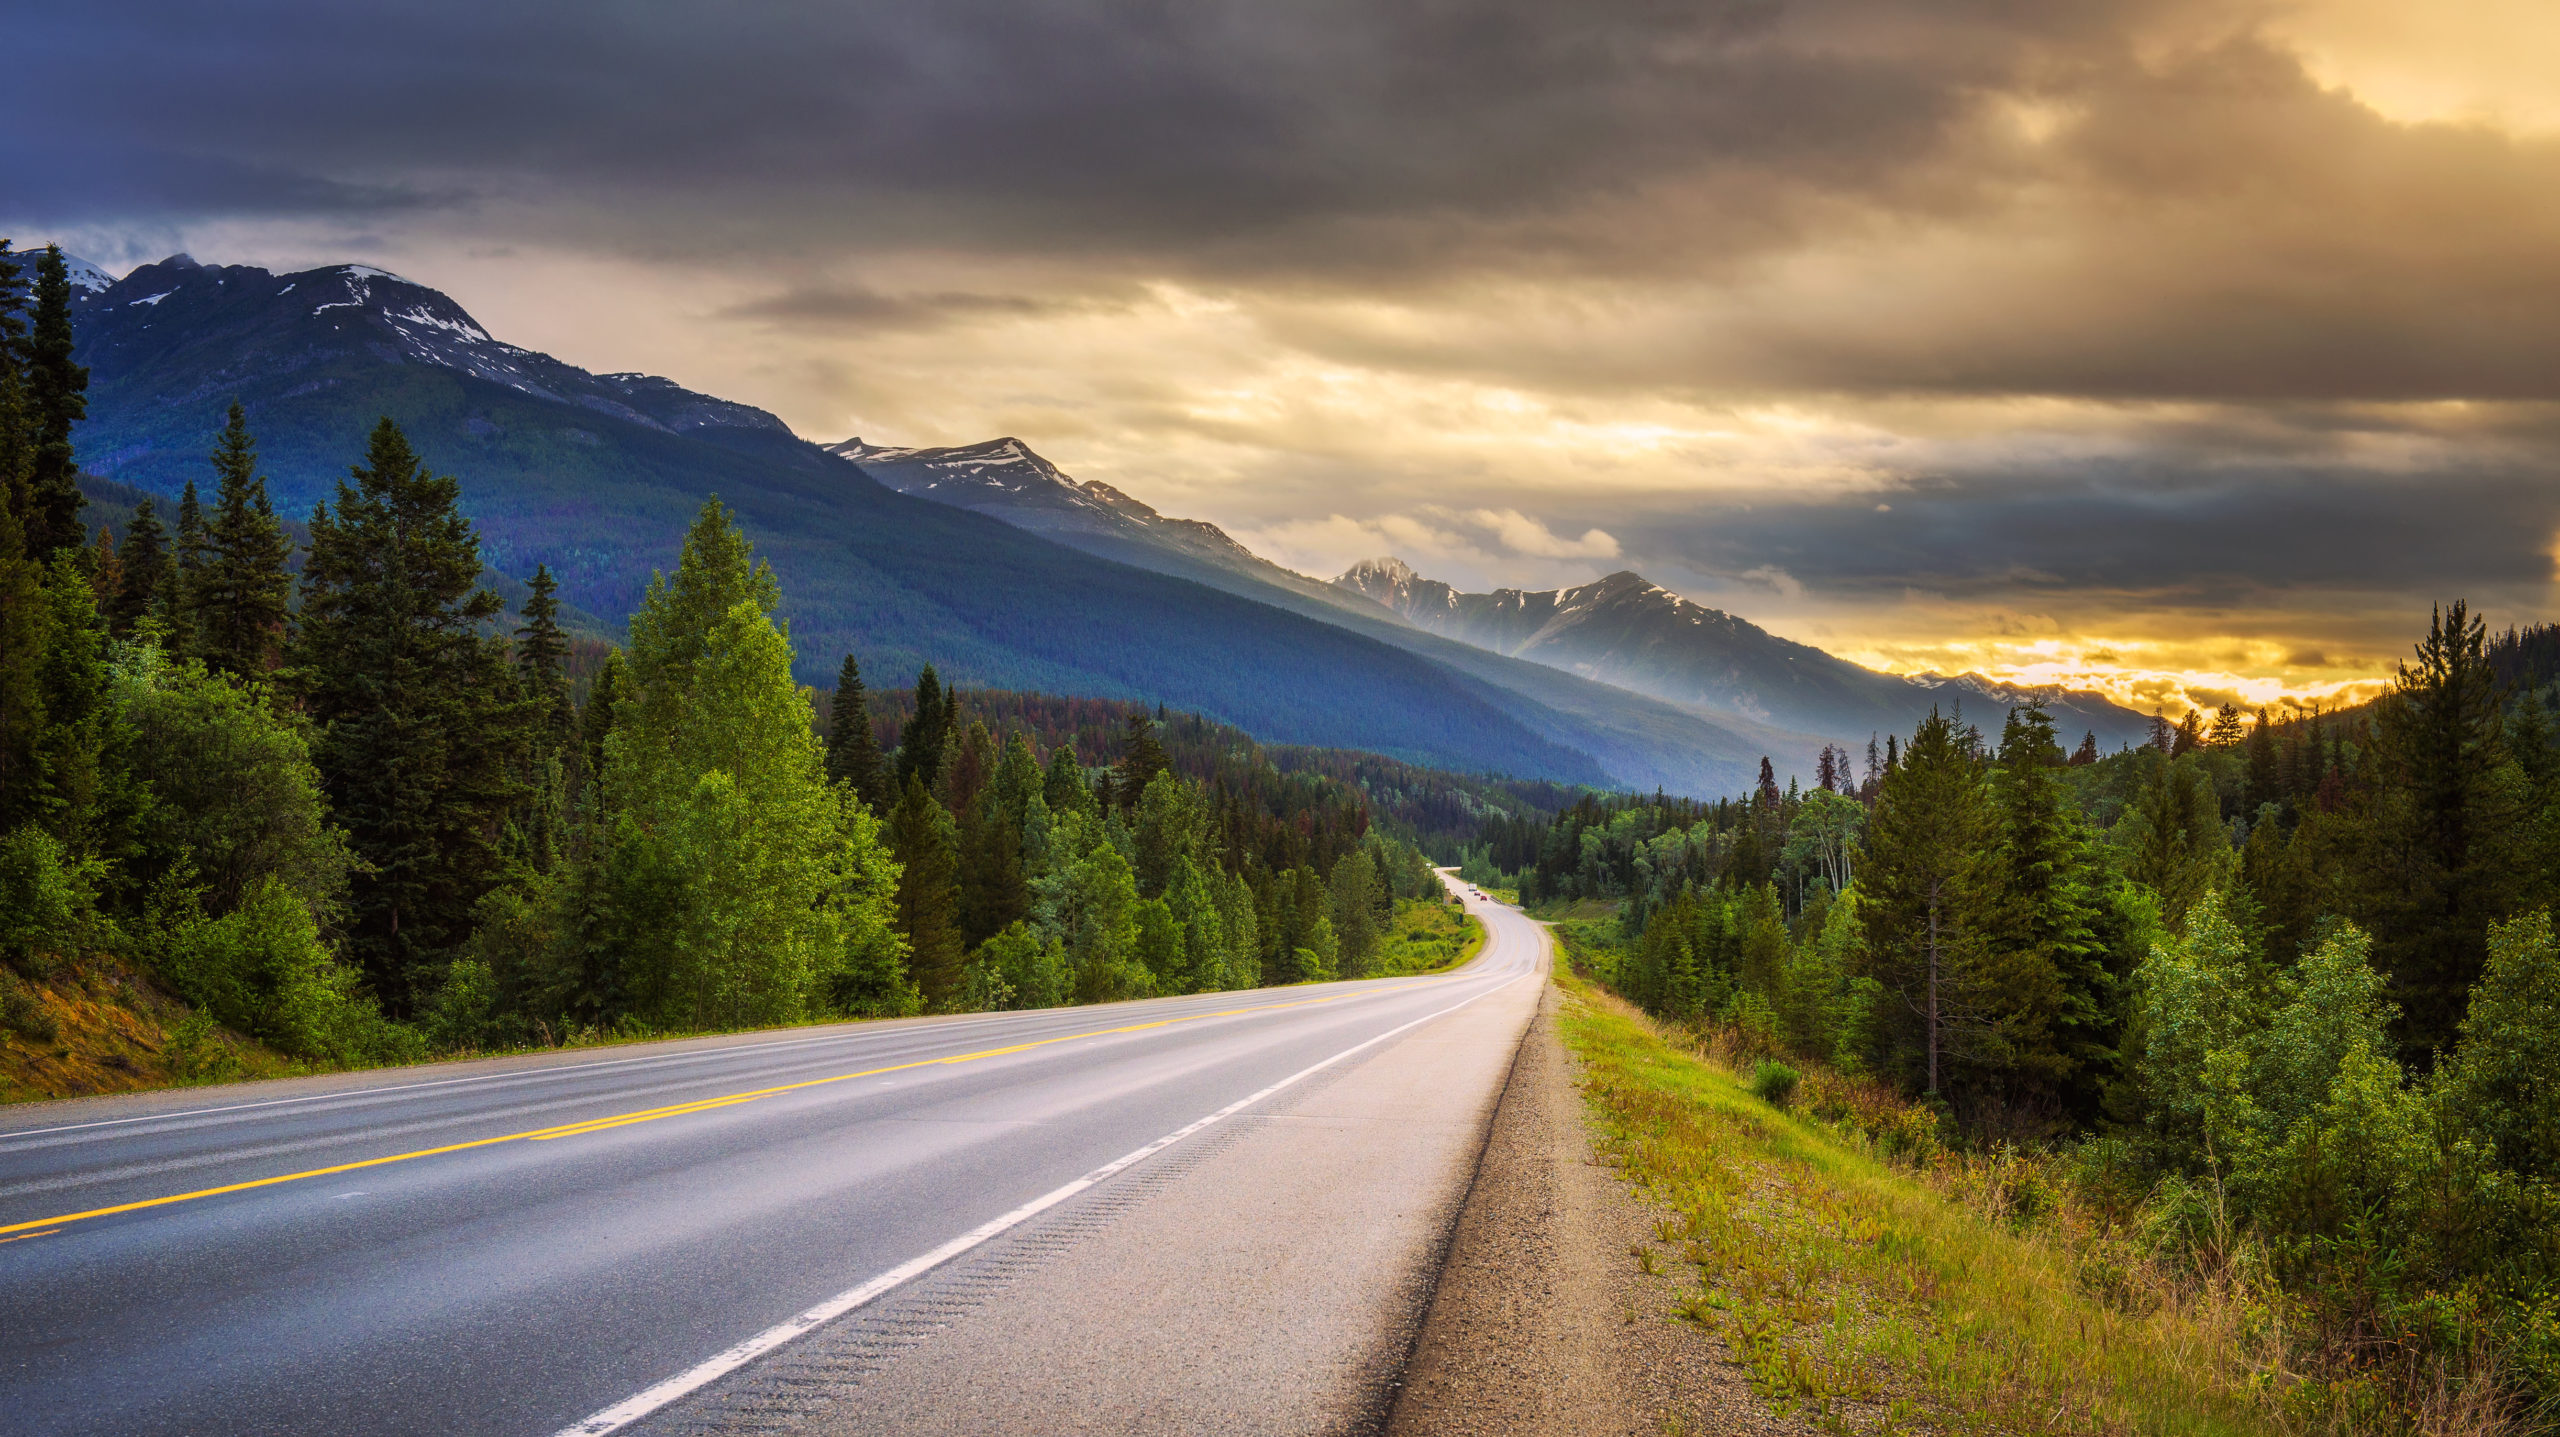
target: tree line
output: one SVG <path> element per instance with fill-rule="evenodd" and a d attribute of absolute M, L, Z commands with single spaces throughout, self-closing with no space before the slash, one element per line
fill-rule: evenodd
<path fill-rule="evenodd" d="M 2191 715 L 2142 746 L 2101 756 L 2092 738 L 2067 751 L 2040 709 L 2013 709 L 1993 741 L 1958 715 L 1933 715 L 1854 775 L 1840 763 L 1811 791 L 1760 789 L 1723 803 L 1590 797 L 1532 834 L 1495 834 L 1470 857 L 1490 877 L 1502 852 L 1529 894 L 1616 902 L 1620 926 L 1601 975 L 1657 1015 L 1741 1030 L 1763 1051 L 1806 1057 L 1935 1104 L 1953 1142 L 2060 1142 L 2105 1184 L 2152 1196 L 2146 1218 L 2206 1245 L 2249 1233 L 2330 1351 L 2465 1354 L 2484 1342 L 2528 1393 L 2560 1390 L 2560 1019 L 2560 958 L 2548 912 L 2560 888 L 2560 756 L 2530 667 L 2458 602 L 2438 611 L 2387 695 L 2359 711 Z"/>

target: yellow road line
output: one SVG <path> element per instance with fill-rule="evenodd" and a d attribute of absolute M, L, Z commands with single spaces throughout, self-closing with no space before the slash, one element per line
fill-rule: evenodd
<path fill-rule="evenodd" d="M 39 1232 L 23 1233 L 16 1236 L 5 1238 L 0 1238 L 0 1244 L 15 1242 L 53 1235 L 61 1229 L 51 1229 L 46 1231 Z"/>
<path fill-rule="evenodd" d="M 518 1141 L 543 1141 L 574 1136 L 746 1103 L 777 1094 L 924 1067 L 959 1064 L 1028 1051 L 1065 1042 L 1138 1032 L 1206 1018 L 1247 1015 L 1330 1002 L 1347 995 L 1338 993 L 1316 998 L 1190 1015 L 1073 1034 L 951 1056 L 924 1059 L 679 1104 L 346 1163 L 2 1226 L 0 1234 L 49 1235 L 26 1230 L 167 1206 L 178 1203 Z M 1410 984 L 1371 992 L 1380 997 L 1421 985 Z M 20 1239 L 0 1236 L 0 1243 Z"/>

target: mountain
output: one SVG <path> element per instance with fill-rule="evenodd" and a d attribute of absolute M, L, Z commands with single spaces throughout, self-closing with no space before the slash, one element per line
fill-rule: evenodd
<path fill-rule="evenodd" d="M 1268 741 L 1356 748 L 1454 770 L 1717 793 L 1738 787 L 1750 738 L 1650 701 L 1520 663 L 1528 677 L 1507 686 L 1484 678 L 1483 655 L 1452 643 L 1445 662 L 1375 637 L 1406 628 L 1383 614 L 1351 626 L 1309 616 L 1338 599 L 1265 602 L 1231 571 L 1197 560 L 1228 581 L 1214 586 L 1101 557 L 983 514 L 893 491 L 853 462 L 800 439 L 774 415 L 639 374 L 597 374 L 498 340 L 447 295 L 374 267 L 344 264 L 287 274 L 173 256 L 76 298 L 78 357 L 92 369 L 88 419 L 76 437 L 85 466 L 100 477 L 163 496 L 211 476 L 206 457 L 230 401 L 245 405 L 279 509 L 297 517 L 334 493 L 378 415 L 395 417 L 434 468 L 459 475 L 490 564 L 513 575 L 548 562 L 574 605 L 611 616 L 636 608 L 652 572 L 671 568 L 685 527 L 707 495 L 720 495 L 780 576 L 805 681 L 824 682 L 850 647 L 880 683 L 903 682 L 928 660 L 957 683 L 1163 702 L 1232 723 Z"/>
<path fill-rule="evenodd" d="M 1517 696 L 1517 711 L 1540 735 L 1589 751 L 1627 785 L 1721 793 L 1749 784 L 1763 755 L 1809 778 L 1822 740 L 1731 714 L 1710 720 L 1691 708 L 1587 680 L 1539 663 L 1499 654 L 1407 623 L 1356 593 L 1281 567 L 1253 553 L 1213 524 L 1170 517 L 1100 481 L 1077 481 L 1016 437 L 941 448 L 898 448 L 852 439 L 827 447 L 893 490 L 993 517 L 1103 558 L 1190 580 L 1367 635 Z"/>
<path fill-rule="evenodd" d="M 2010 707 L 2037 701 L 2052 713 L 2067 745 L 2093 731 L 2105 746 L 2141 742 L 2148 736 L 2150 719 L 2092 692 L 2004 684 L 1978 676 L 1898 676 L 1863 668 L 1816 648 L 1777 637 L 1739 617 L 1689 601 L 1626 570 L 1585 585 L 1548 591 L 1501 590 L 1471 595 L 1421 575 L 1397 558 L 1364 560 L 1334 581 L 1342 590 L 1366 597 L 1415 626 L 1501 654 L 1524 658 L 1671 702 L 1853 743 L 1876 731 L 1908 732 L 1929 709 L 1968 710 L 1988 731 Z"/>

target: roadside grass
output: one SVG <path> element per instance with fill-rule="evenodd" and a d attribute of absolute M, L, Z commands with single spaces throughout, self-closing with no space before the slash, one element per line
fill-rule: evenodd
<path fill-rule="evenodd" d="M 1477 955 L 1488 937 L 1482 923 L 1451 904 L 1427 899 L 1405 899 L 1397 901 L 1395 925 L 1383 936 L 1370 976 L 1404 976 L 1436 972 L 1462 965 Z"/>
<path fill-rule="evenodd" d="M 1607 991 L 1574 976 L 1560 953 L 1561 1033 L 1583 1064 L 1583 1090 L 1605 1151 L 1642 1193 L 1672 1209 L 1656 1236 L 1696 1274 L 1680 1314 L 1722 1337 L 1768 1401 L 1833 1433 L 2177 1434 L 2181 1437 L 2256 1437 L 2285 1430 L 2253 1376 L 2277 1336 L 2247 1301 L 2110 1301 L 2083 1252 L 1894 1164 L 1870 1137 L 1765 1104 L 1749 1091 L 1749 1076 L 1704 1056 Z"/>
<path fill-rule="evenodd" d="M 1545 900 L 1524 909 L 1532 916 L 1544 921 L 1588 923 L 1616 918 L 1622 907 L 1621 900 L 1583 899 Z"/>

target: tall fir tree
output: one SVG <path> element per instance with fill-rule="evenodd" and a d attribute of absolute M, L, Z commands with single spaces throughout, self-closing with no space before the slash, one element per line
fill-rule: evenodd
<path fill-rule="evenodd" d="M 2115 988 L 2097 932 L 2097 902 L 2085 828 L 2057 773 L 2064 762 L 2051 718 L 2039 707 L 2012 709 L 2002 736 L 1992 788 L 1999 832 L 1994 868 L 2000 901 L 1988 918 L 1990 979 L 1998 1000 L 1996 1031 L 2005 1050 L 1998 1059 L 2029 1086 L 2061 1094 L 2080 1117 L 2093 1117 L 2104 1085 L 2114 1076 Z"/>
<path fill-rule="evenodd" d="M 497 596 L 476 586 L 481 567 L 478 536 L 458 508 L 459 482 L 430 473 L 391 419 L 383 418 L 371 435 L 365 460 L 313 514 L 300 620 L 290 656 L 293 686 L 321 732 L 314 756 L 333 810 L 366 868 L 353 882 L 345 928 L 351 954 L 394 1017 L 416 1011 L 426 980 L 469 936 L 473 907 L 500 876 L 503 821 L 521 794 L 521 761 L 529 712 L 501 641 L 482 632 L 504 609 Z"/>
<path fill-rule="evenodd" d="M 287 568 L 293 545 L 272 510 L 242 406 L 234 401 L 211 461 L 218 477 L 214 515 L 203 527 L 202 556 L 189 586 L 193 650 L 211 668 L 246 680 L 262 679 L 279 664 L 290 613 L 291 579 Z"/>
<path fill-rule="evenodd" d="M 900 802 L 892 809 L 886 825 L 889 848 L 900 867 L 894 921 L 908 948 L 910 973 L 925 1005 L 934 1010 L 947 1010 L 960 993 L 964 974 L 963 932 L 960 926 L 957 841 L 954 821 L 925 787 L 921 772 L 911 772 L 903 783 Z"/>
<path fill-rule="evenodd" d="M 34 433 L 24 515 L 27 551 L 40 562 L 58 551 L 82 546 L 87 536 L 79 514 L 84 503 L 73 445 L 73 430 L 86 413 L 87 368 L 75 362 L 68 275 L 59 246 L 48 245 L 38 259 L 31 320 L 25 344 L 26 401 Z"/>
<path fill-rule="evenodd" d="M 908 778 L 919 778 L 929 792 L 937 790 L 943 777 L 953 720 L 952 695 L 946 694 L 933 665 L 923 666 L 915 688 L 915 712 L 901 728 L 893 779 L 901 794 Z"/>
<path fill-rule="evenodd" d="M 1141 711 L 1127 717 L 1123 755 L 1114 775 L 1114 789 L 1122 806 L 1134 810 L 1150 782 L 1158 775 L 1170 771 L 1171 763 L 1155 733 L 1155 722 Z"/>
<path fill-rule="evenodd" d="M 107 610 L 111 631 L 118 638 L 130 637 L 138 621 L 155 611 L 172 572 L 166 532 L 158 518 L 154 501 L 147 496 L 138 502 L 133 517 L 129 522 L 121 552 L 122 576 L 116 597 Z"/>
<path fill-rule="evenodd" d="M 19 528 L 21 550 L 32 500 L 28 485 L 33 471 L 33 427 L 28 407 L 24 355 L 26 334 L 24 270 L 8 239 L 0 238 L 0 507 L 7 507 Z"/>
<path fill-rule="evenodd" d="M 874 733 L 856 655 L 848 652 L 844 657 L 831 703 L 827 758 L 829 778 L 846 786 L 876 815 L 885 815 L 893 805 L 888 770 Z"/>
<path fill-rule="evenodd" d="M 1868 936 L 1868 969 L 1887 994 L 1877 1012 L 1888 1049 L 1876 1056 L 1925 1092 L 1942 1095 L 1984 1018 L 1983 918 L 1990 877 L 1988 859 L 1997 830 L 1985 796 L 1980 762 L 1950 719 L 1933 711 L 1889 769 L 1870 822 L 1859 877 Z"/>
<path fill-rule="evenodd" d="M 2403 1055 L 2424 1066 L 2453 1044 L 2470 990 L 2480 977 L 2490 922 L 2510 916 L 2525 876 L 2519 838 L 2525 826 L 2524 782 L 2504 749 L 2503 687 L 2485 659 L 2485 624 L 2460 601 L 2435 611 L 2414 663 L 2401 665 L 2392 692 L 2377 706 L 2371 747 L 2376 781 L 2365 784 L 2367 818 L 2376 839 L 2354 884 L 2356 916 L 2370 928 L 2378 967 L 2391 979 L 2391 997 L 2401 1007 Z"/>
<path fill-rule="evenodd" d="M 528 582 L 529 594 L 519 613 L 523 621 L 515 630 L 514 659 L 525 696 L 532 706 L 525 780 L 528 790 L 516 823 L 529 862 L 539 871 L 549 871 L 559 859 L 571 825 L 570 812 L 585 765 L 577 712 L 566 673 L 567 638 L 558 621 L 557 583 L 543 564 Z"/>
<path fill-rule="evenodd" d="M 13 507 L 0 504 L 0 837 L 43 817 L 46 788 L 42 758 L 48 716 L 40 670 L 51 645 L 53 612 L 44 587 L 44 570 L 26 553 L 19 516 Z"/>

